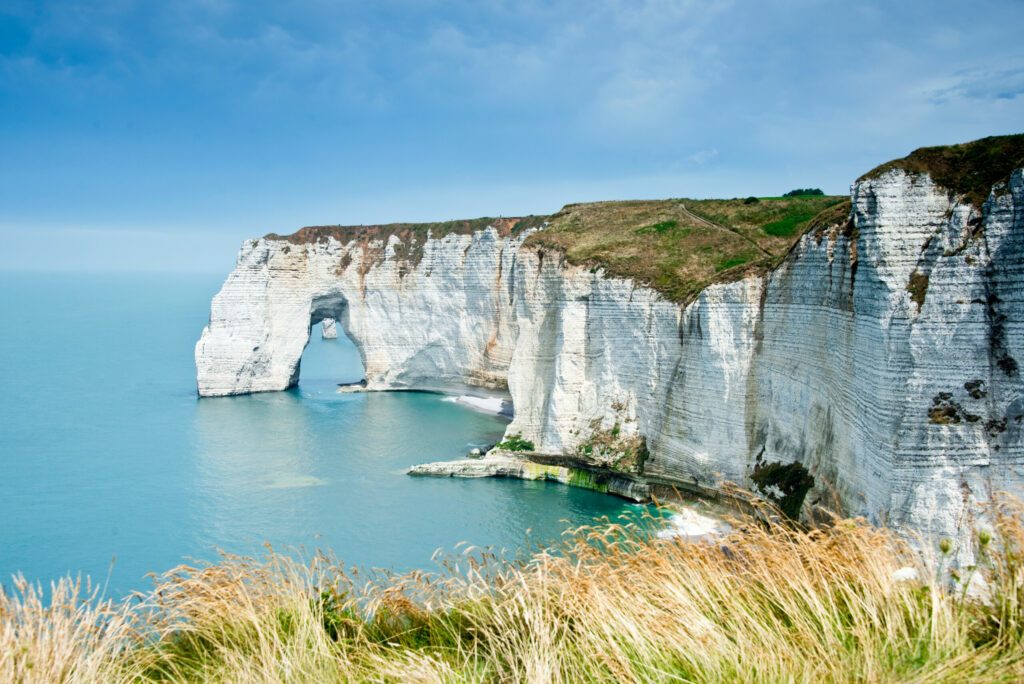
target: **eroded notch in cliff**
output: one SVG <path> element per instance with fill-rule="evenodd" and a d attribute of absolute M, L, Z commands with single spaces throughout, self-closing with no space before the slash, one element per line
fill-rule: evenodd
<path fill-rule="evenodd" d="M 807 468 L 798 462 L 784 464 L 778 461 L 770 462 L 762 461 L 760 454 L 750 477 L 758 492 L 777 506 L 784 514 L 793 519 L 798 519 L 804 502 L 807 495 L 814 486 L 815 480 Z"/>

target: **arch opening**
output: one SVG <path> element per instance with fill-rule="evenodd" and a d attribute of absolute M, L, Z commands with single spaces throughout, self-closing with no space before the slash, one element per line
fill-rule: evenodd
<path fill-rule="evenodd" d="M 310 318 L 307 330 L 307 342 L 296 368 L 296 383 L 301 385 L 333 388 L 339 385 L 357 384 L 365 380 L 365 364 L 362 351 L 348 332 L 348 304 L 341 294 L 331 294 L 314 298 L 310 307 Z"/>

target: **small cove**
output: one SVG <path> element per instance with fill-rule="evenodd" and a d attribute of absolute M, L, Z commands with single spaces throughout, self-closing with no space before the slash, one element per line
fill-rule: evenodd
<path fill-rule="evenodd" d="M 515 551 L 557 539 L 566 528 L 637 510 L 621 499 L 546 482 L 409 478 L 403 472 L 411 464 L 455 457 L 500 438 L 507 420 L 425 393 L 337 393 L 336 384 L 360 379 L 359 355 L 348 339 L 321 340 L 317 326 L 303 359 L 300 387 L 286 392 L 201 400 L 196 397 L 192 351 L 221 278 L 215 276 L 57 275 L 0 274 L 5 299 L 0 436 L 0 582 L 19 571 L 44 583 L 66 573 L 90 575 L 114 596 L 150 586 L 145 573 L 164 571 L 188 559 L 215 559 L 218 551 L 259 554 L 267 542 L 279 550 L 329 549 L 348 564 L 399 570 L 434 567 L 430 558 L 437 548 L 452 550 L 461 542 Z"/>

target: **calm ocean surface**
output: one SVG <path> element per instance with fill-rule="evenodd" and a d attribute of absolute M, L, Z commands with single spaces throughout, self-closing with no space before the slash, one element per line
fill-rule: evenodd
<path fill-rule="evenodd" d="M 318 327 L 303 358 L 300 388 L 288 392 L 198 400 L 192 349 L 208 316 L 209 300 L 221 285 L 221 276 L 31 275 L 0 273 L 0 382 L 0 582 L 6 584 L 16 570 L 43 582 L 70 572 L 109 582 L 111 596 L 150 586 L 145 573 L 166 570 L 188 558 L 214 559 L 218 550 L 259 554 L 265 541 L 279 548 L 330 549 L 348 564 L 398 569 L 431 568 L 431 553 L 463 542 L 514 549 L 557 538 L 566 527 L 626 512 L 630 505 L 615 498 L 551 483 L 498 480 L 420 479 L 403 474 L 410 464 L 455 457 L 500 437 L 506 421 L 421 393 L 337 394 L 334 383 L 361 378 L 359 356 L 348 340 L 321 341 Z"/>

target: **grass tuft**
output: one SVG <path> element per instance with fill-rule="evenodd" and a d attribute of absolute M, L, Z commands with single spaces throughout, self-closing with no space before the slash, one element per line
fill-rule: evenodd
<path fill-rule="evenodd" d="M 535 446 L 532 441 L 523 439 L 521 433 L 518 433 L 507 436 L 503 441 L 496 443 L 495 448 L 501 450 L 519 452 L 531 452 L 535 450 Z"/>

